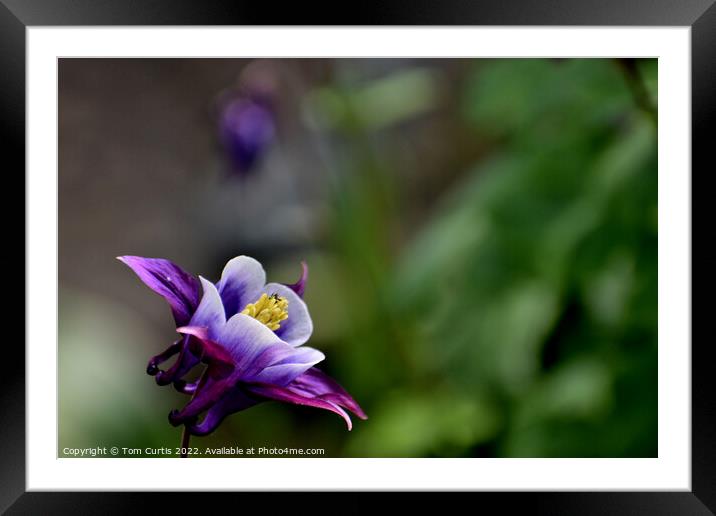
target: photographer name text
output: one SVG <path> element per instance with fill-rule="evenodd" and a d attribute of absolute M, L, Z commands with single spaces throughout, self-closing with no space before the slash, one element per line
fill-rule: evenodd
<path fill-rule="evenodd" d="M 173 447 L 146 447 L 142 448 L 109 446 L 97 446 L 84 448 L 63 447 L 61 456 L 77 458 L 88 457 L 178 457 L 183 454 L 187 456 L 218 457 L 237 457 L 246 456 L 250 457 L 267 456 L 320 456 L 325 455 L 325 448 L 303 448 L 267 446 L 243 447 L 232 446 L 218 447 L 191 447 L 187 448 Z"/>

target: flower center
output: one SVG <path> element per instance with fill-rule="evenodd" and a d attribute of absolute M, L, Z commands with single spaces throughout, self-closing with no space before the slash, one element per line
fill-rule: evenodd
<path fill-rule="evenodd" d="M 280 323 L 288 318 L 287 306 L 289 301 L 275 293 L 269 296 L 265 293 L 256 301 L 248 304 L 241 313 L 254 318 L 265 325 L 270 329 L 274 331 L 280 327 Z"/>

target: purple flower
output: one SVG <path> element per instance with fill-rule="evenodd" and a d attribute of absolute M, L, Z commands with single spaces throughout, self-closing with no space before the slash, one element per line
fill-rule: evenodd
<path fill-rule="evenodd" d="M 221 109 L 219 117 L 219 138 L 227 153 L 233 169 L 239 173 L 247 173 L 262 156 L 274 139 L 275 135 L 274 114 L 267 100 L 257 96 L 255 97 L 245 95 L 232 98 Z"/>
<path fill-rule="evenodd" d="M 185 424 L 192 434 L 205 435 L 213 431 L 227 415 L 245 409 L 265 400 L 274 400 L 326 409 L 343 417 L 350 431 L 352 424 L 346 409 L 365 420 L 366 415 L 352 397 L 334 380 L 314 366 L 326 357 L 319 351 L 304 345 L 312 333 L 313 325 L 306 305 L 302 298 L 309 270 L 304 262 L 301 278 L 294 284 L 266 283 L 266 276 L 261 263 L 247 256 L 236 257 L 227 263 L 217 285 L 201 277 L 199 281 L 168 260 L 130 256 L 118 258 L 132 269 L 147 286 L 166 299 L 172 310 L 181 338 L 160 354 L 150 359 L 147 370 L 161 386 L 171 383 L 181 392 L 192 395 L 188 404 L 180 410 L 171 411 L 169 419 L 174 426 Z M 200 362 L 207 365 L 200 379 L 193 383 L 184 382 L 183 377 Z M 158 366 L 175 354 L 179 356 L 168 370 L 160 370 Z"/>

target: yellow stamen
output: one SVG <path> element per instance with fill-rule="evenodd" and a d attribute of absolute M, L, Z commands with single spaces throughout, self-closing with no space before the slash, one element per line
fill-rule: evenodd
<path fill-rule="evenodd" d="M 280 323 L 288 318 L 288 313 L 287 309 L 288 303 L 287 299 L 275 294 L 267 295 L 265 292 L 256 302 L 248 304 L 241 313 L 247 315 L 256 319 L 260 322 L 264 324 L 270 329 L 274 331 L 280 327 Z"/>

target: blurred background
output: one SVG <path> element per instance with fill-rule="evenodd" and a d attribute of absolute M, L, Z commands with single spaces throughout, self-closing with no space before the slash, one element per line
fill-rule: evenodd
<path fill-rule="evenodd" d="M 300 259 L 309 262 L 310 277 L 305 297 L 316 327 L 310 345 L 327 354 L 321 367 L 346 387 L 370 416 L 347 433 L 342 419 L 326 411 L 270 402 L 230 416 L 213 435 L 192 439 L 192 446 L 324 447 L 328 457 L 649 457 L 657 455 L 657 60 L 558 59 L 297 59 L 275 60 L 195 59 L 60 59 L 59 76 L 59 447 L 123 446 L 130 447 L 179 446 L 181 429 L 169 426 L 167 414 L 188 400 L 170 387 L 160 387 L 145 373 L 146 361 L 176 338 L 169 308 L 114 257 L 128 254 L 171 259 L 187 270 L 217 281 L 226 260 L 243 253 L 262 261 L 271 281 L 292 283 L 300 276 Z"/>

